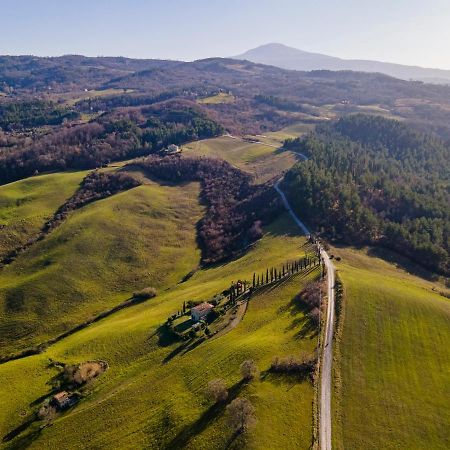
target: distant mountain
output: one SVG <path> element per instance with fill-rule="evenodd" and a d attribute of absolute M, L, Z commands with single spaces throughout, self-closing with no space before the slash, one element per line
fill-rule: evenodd
<path fill-rule="evenodd" d="M 271 43 L 255 48 L 233 58 L 238 59 L 245 59 L 257 63 L 271 65 L 286 69 L 305 71 L 318 70 L 347 70 L 363 72 L 376 72 L 386 74 L 398 78 L 408 80 L 415 80 L 432 83 L 446 84 L 450 84 L 450 70 L 434 69 L 375 61 L 365 60 L 349 60 L 316 53 L 311 53 L 283 45 L 284 44 Z"/>

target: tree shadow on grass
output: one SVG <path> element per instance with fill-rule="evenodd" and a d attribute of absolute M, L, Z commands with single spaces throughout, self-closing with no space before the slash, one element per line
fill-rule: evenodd
<path fill-rule="evenodd" d="M 174 343 L 179 342 L 179 338 L 172 333 L 170 329 L 165 325 L 167 324 L 163 324 L 158 328 L 156 332 L 156 336 L 158 337 L 158 345 L 162 347 L 167 347 L 174 344 Z M 150 336 L 153 337 L 154 335 Z"/>
<path fill-rule="evenodd" d="M 281 313 L 287 311 L 293 318 L 292 322 L 285 328 L 285 331 L 291 331 L 295 329 L 299 330 L 293 335 L 297 339 L 302 339 L 307 338 L 312 339 L 318 336 L 318 327 L 309 316 L 310 309 L 302 300 L 300 294 L 299 294 L 292 298 L 288 305 L 279 308 L 278 312 Z M 300 313 L 302 315 L 297 317 Z"/>
<path fill-rule="evenodd" d="M 163 364 L 166 364 L 175 357 L 180 354 L 184 355 L 185 354 L 193 350 L 207 339 L 203 336 L 193 341 L 192 340 L 184 342 L 169 353 L 163 360 Z"/>
<path fill-rule="evenodd" d="M 184 426 L 182 430 L 164 447 L 164 450 L 177 450 L 184 449 L 192 438 L 200 434 L 216 420 L 224 414 L 226 409 L 227 404 L 228 404 L 238 396 L 246 384 L 246 381 L 241 380 L 230 388 L 228 392 L 229 393 L 227 401 L 213 404 L 205 411 L 202 414 L 194 423 Z M 238 435 L 239 434 L 234 433 L 227 443 L 226 448 L 229 448 Z"/>
<path fill-rule="evenodd" d="M 275 372 L 269 369 L 260 373 L 261 382 L 268 382 L 274 384 L 278 386 L 286 386 L 288 390 L 292 389 L 295 385 L 306 381 L 310 381 L 310 373 L 306 372 L 295 372 L 287 373 Z"/>
<path fill-rule="evenodd" d="M 26 430 L 37 421 L 37 417 L 33 415 L 33 416 L 11 431 L 4 436 L 3 435 L 2 442 L 4 443 L 9 442 L 15 438 L 20 434 Z M 36 433 L 36 430 L 35 432 L 29 433 L 25 436 L 20 439 L 25 441 L 27 437 Z M 13 447 L 11 444 L 12 448 L 21 448 L 19 447 L 14 447 L 16 444 L 15 442 Z"/>

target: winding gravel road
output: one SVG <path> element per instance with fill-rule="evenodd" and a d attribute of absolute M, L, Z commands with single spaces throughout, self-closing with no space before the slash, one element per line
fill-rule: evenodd
<path fill-rule="evenodd" d="M 331 385 L 332 363 L 333 359 L 332 350 L 335 315 L 335 269 L 328 255 L 324 249 L 320 246 L 320 252 L 326 267 L 327 275 L 327 296 L 328 300 L 327 309 L 327 319 L 326 323 L 324 345 L 322 355 L 322 361 L 320 387 L 320 404 L 319 408 L 320 412 L 319 423 L 319 446 L 321 450 L 331 450 Z M 274 186 L 281 198 L 287 210 L 304 234 L 309 235 L 311 234 L 309 230 L 293 211 L 284 193 L 280 188 L 281 178 Z M 300 156 L 307 160 L 305 155 L 297 153 Z"/>

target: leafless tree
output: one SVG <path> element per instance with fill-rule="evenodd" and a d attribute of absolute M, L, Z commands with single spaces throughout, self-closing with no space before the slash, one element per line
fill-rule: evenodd
<path fill-rule="evenodd" d="M 241 375 L 243 379 L 248 381 L 253 379 L 257 377 L 259 373 L 259 371 L 255 361 L 250 359 L 251 360 L 246 360 L 240 365 L 240 369 Z"/>
<path fill-rule="evenodd" d="M 253 406 L 249 400 L 244 398 L 239 397 L 232 401 L 227 407 L 228 421 L 230 425 L 236 433 L 241 433 L 246 431 L 250 428 L 256 424 L 255 410 Z"/>
<path fill-rule="evenodd" d="M 226 387 L 225 381 L 222 379 L 215 379 L 210 381 L 207 385 L 206 392 L 209 398 L 216 402 L 224 402 L 228 397 L 228 391 Z"/>

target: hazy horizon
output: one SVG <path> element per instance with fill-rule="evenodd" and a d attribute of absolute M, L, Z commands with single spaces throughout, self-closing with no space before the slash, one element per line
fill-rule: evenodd
<path fill-rule="evenodd" d="M 261 1 L 249 0 L 244 3 L 230 0 L 225 8 L 218 0 L 193 0 L 188 4 L 180 5 L 173 0 L 167 0 L 162 4 L 158 1 L 131 0 L 126 2 L 119 0 L 89 2 L 85 0 L 72 4 L 49 0 L 37 2 L 29 0 L 3 0 L 2 5 L 2 26 L 0 30 L 0 55 L 58 56 L 72 54 L 91 56 L 120 56 L 144 59 L 166 59 L 190 61 L 210 57 L 228 57 L 268 43 L 279 43 L 305 51 L 324 54 L 345 59 L 363 59 L 432 68 L 450 69 L 450 53 L 448 49 L 450 30 L 446 23 L 450 20 L 450 3 L 443 0 L 433 0 L 426 5 L 418 0 L 399 0 L 394 6 L 387 0 L 381 0 L 375 5 L 369 1 L 344 0 L 338 6 L 327 0 L 320 5 L 313 5 L 301 0 Z"/>

